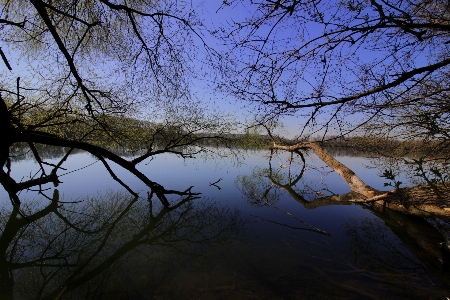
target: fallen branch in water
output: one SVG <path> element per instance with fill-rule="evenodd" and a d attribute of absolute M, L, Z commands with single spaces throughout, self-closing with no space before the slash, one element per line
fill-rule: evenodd
<path fill-rule="evenodd" d="M 304 149 L 310 149 L 314 151 L 317 156 L 337 173 L 349 184 L 353 194 L 349 193 L 349 197 L 344 197 L 347 195 L 337 195 L 320 198 L 314 201 L 325 199 L 331 201 L 335 201 L 353 203 L 371 203 L 375 206 L 383 209 L 388 208 L 403 213 L 423 217 L 450 217 L 450 206 L 448 202 L 450 198 L 450 191 L 446 191 L 441 196 L 426 190 L 426 186 L 421 186 L 397 189 L 387 192 L 383 191 L 379 191 L 368 185 L 357 176 L 353 171 L 326 152 L 318 142 L 302 142 L 289 146 L 285 146 L 279 145 L 274 142 L 272 148 L 291 152 L 295 152 Z"/>
<path fill-rule="evenodd" d="M 349 200 L 349 202 L 356 203 L 365 203 L 372 202 L 388 198 L 391 195 L 395 195 L 393 194 L 397 193 L 397 190 L 393 190 L 388 192 L 369 198 L 365 199 L 353 199 Z"/>

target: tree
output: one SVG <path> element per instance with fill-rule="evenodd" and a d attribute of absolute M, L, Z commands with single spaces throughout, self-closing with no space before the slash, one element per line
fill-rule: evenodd
<path fill-rule="evenodd" d="M 436 142 L 437 150 L 448 146 L 449 113 L 448 96 L 449 84 L 448 75 L 449 71 L 450 7 L 447 1 L 384 0 L 356 1 L 304 1 L 290 0 L 244 1 L 226 1 L 222 8 L 246 5 L 253 15 L 245 20 L 235 20 L 233 29 L 220 36 L 230 47 L 229 55 L 231 63 L 223 63 L 222 68 L 231 82 L 219 86 L 241 99 L 254 103 L 260 112 L 259 117 L 262 121 L 293 115 L 297 116 L 300 124 L 299 137 L 304 138 L 320 132 L 325 140 L 329 134 L 347 136 L 357 132 L 375 136 L 396 137 L 403 140 L 414 139 Z"/>
<path fill-rule="evenodd" d="M 4 0 L 2 4 L 0 19 L 3 47 L 0 51 L 3 63 L 10 70 L 2 73 L 0 111 L 1 126 L 0 182 L 8 193 L 14 205 L 18 208 L 21 202 L 18 195 L 21 190 L 35 188 L 43 194 L 43 184 L 52 183 L 58 187 L 58 172 L 74 148 L 89 152 L 101 161 L 112 177 L 133 195 L 138 196 L 111 170 L 110 163 L 114 162 L 146 184 L 165 206 L 171 206 L 165 195 L 172 194 L 191 197 L 195 194 L 189 188 L 184 191 L 168 190 L 148 178 L 136 168 L 137 164 L 160 153 L 171 153 L 184 157 L 191 157 L 205 148 L 195 147 L 195 143 L 204 138 L 200 133 L 213 132 L 218 134 L 207 138 L 219 138 L 229 131 L 231 123 L 227 117 L 203 107 L 190 91 L 191 80 L 196 74 L 196 53 L 203 49 L 206 55 L 210 50 L 203 41 L 198 29 L 199 22 L 193 8 L 176 1 L 143 1 L 74 0 L 54 1 L 34 0 L 24 1 Z M 40 167 L 40 172 L 28 180 L 17 182 L 11 177 L 11 147 L 18 143 L 27 143 Z M 50 165 L 51 171 L 45 169 L 49 164 L 38 153 L 36 144 L 63 146 L 69 149 L 64 157 L 58 163 Z M 131 149 L 137 156 L 129 161 L 113 152 L 114 148 Z"/>
<path fill-rule="evenodd" d="M 423 204 L 443 215 L 449 214 L 440 207 L 448 207 L 448 163 L 450 159 L 449 148 L 449 75 L 450 6 L 447 1 L 384 0 L 350 1 L 304 1 L 290 0 L 242 1 L 226 1 L 221 9 L 242 5 L 253 13 L 249 18 L 234 21 L 232 30 L 216 32 L 230 48 L 226 54 L 230 59 L 221 61 L 220 67 L 229 82 L 217 85 L 222 89 L 249 103 L 253 110 L 258 109 L 257 122 L 265 127 L 274 140 L 274 148 L 293 152 L 309 147 L 346 180 L 354 191 L 371 200 L 379 199 L 376 191 L 361 181 L 355 182 L 353 172 L 332 158 L 316 143 L 305 143 L 314 135 L 321 134 L 320 142 L 332 138 L 344 138 L 362 134 L 369 138 L 364 140 L 367 149 L 375 149 L 380 138 L 385 141 L 393 140 L 400 141 L 398 149 L 394 149 L 393 145 L 379 154 L 399 159 L 403 164 L 405 155 L 415 152 L 416 157 L 405 162 L 414 166 L 411 173 L 430 186 L 435 194 L 434 200 L 426 200 L 421 190 L 403 190 L 404 195 L 410 195 Z M 297 116 L 299 130 L 296 139 L 289 145 L 277 142 L 272 124 L 288 116 Z M 399 210 L 416 209 L 420 203 L 415 201 L 411 208 L 400 203 Z M 397 190 L 400 183 L 395 183 Z"/>

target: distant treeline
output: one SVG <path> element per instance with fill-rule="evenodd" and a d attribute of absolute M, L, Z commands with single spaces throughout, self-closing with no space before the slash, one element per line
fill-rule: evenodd
<path fill-rule="evenodd" d="M 154 150 L 177 147 L 198 146 L 224 147 L 246 149 L 270 149 L 273 143 L 272 139 L 268 134 L 263 134 L 255 128 L 246 130 L 246 132 L 233 134 L 200 132 L 189 128 L 189 124 L 157 123 L 123 116 L 109 115 L 98 116 L 95 122 L 81 115 L 65 114 L 58 117 L 54 122 L 58 121 L 62 125 L 56 126 L 43 127 L 39 130 L 65 138 L 76 140 L 80 140 L 106 148 L 124 156 L 133 155 L 150 147 Z M 429 154 L 436 155 L 448 155 L 450 147 L 446 142 L 433 141 L 401 140 L 390 138 L 367 136 L 341 137 L 335 136 L 328 136 L 325 141 L 318 137 L 309 139 L 308 141 L 317 141 L 327 148 L 345 148 L 359 151 L 400 156 Z M 31 127 L 34 120 L 45 118 L 52 111 L 44 109 L 39 116 L 22 115 L 25 124 L 29 123 Z M 275 137 L 277 144 L 288 145 L 308 140 L 291 140 L 280 137 Z M 27 146 L 17 146 L 17 156 L 32 155 L 25 150 Z M 49 156 L 60 154 L 52 154 L 53 149 L 48 151 Z M 43 147 L 41 152 L 47 152 Z"/>
<path fill-rule="evenodd" d="M 220 147 L 224 147 L 246 149 L 269 149 L 272 143 L 272 141 L 268 135 L 252 134 L 247 133 L 243 134 L 228 134 L 219 138 L 213 134 L 203 134 L 203 138 L 196 144 L 203 146 Z"/>
<path fill-rule="evenodd" d="M 352 137 L 344 139 L 339 138 L 323 141 L 319 141 L 328 151 L 334 155 L 339 155 L 340 151 L 344 151 L 346 156 L 354 152 L 355 155 L 360 155 L 361 153 L 386 155 L 391 156 L 397 156 L 448 155 L 450 152 L 448 147 L 440 148 L 436 148 L 436 143 L 432 143 L 420 141 L 403 141 L 381 138 L 377 139 L 365 137 Z M 270 149 L 273 143 L 271 138 L 267 135 L 247 134 L 230 134 L 220 138 L 216 135 L 212 134 L 202 134 L 202 138 L 195 142 L 191 146 L 224 147 L 240 149 L 257 150 Z M 121 147 L 109 147 L 105 144 L 106 148 L 121 156 L 133 156 L 145 150 L 145 140 L 139 147 L 134 140 L 128 149 L 125 144 Z M 70 148 L 46 146 L 37 144 L 36 147 L 42 158 L 49 159 L 62 157 Z M 11 156 L 12 160 L 33 159 L 33 154 L 27 143 L 17 143 L 11 150 Z M 286 145 L 298 143 L 298 141 L 289 140 L 277 140 L 277 143 Z M 154 141 L 154 146 L 164 141 L 164 135 L 158 135 Z M 72 153 L 77 153 L 81 151 L 74 149 Z M 103 144 L 98 139 L 97 144 Z M 436 149 L 440 149 L 437 153 Z"/>
<path fill-rule="evenodd" d="M 336 138 L 330 138 L 322 143 L 327 148 L 346 148 L 360 151 L 384 154 L 390 156 L 404 156 L 427 155 L 431 155 L 435 156 L 442 155 L 448 155 L 450 152 L 450 148 L 448 144 L 437 141 L 405 140 L 399 140 L 391 138 L 380 138 L 369 136 L 354 136 L 356 137 Z"/>

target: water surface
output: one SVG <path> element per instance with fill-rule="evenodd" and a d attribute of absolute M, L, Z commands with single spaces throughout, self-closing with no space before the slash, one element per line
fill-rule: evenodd
<path fill-rule="evenodd" d="M 369 205 L 348 205 L 319 202 L 324 195 L 349 193 L 347 184 L 312 154 L 307 154 L 305 167 L 297 156 L 291 163 L 287 153 L 278 153 L 270 159 L 268 150 L 241 153 L 239 162 L 231 154 L 220 159 L 183 160 L 170 155 L 163 155 L 141 165 L 140 170 L 167 189 L 184 190 L 193 185 L 192 191 L 202 194 L 172 211 L 162 208 L 155 197 L 149 202 L 145 186 L 128 173 L 122 172 L 118 166 L 113 168 L 124 182 L 142 195 L 134 200 L 91 155 L 82 152 L 72 155 L 63 166 L 66 170 L 60 178 L 63 183 L 58 187 L 59 202 L 51 202 L 56 196 L 53 185 L 44 186 L 41 194 L 31 191 L 21 193 L 23 214 L 35 217 L 31 223 L 22 222 L 23 218 L 13 212 L 7 195 L 1 191 L 1 218 L 3 256 L 0 263 L 0 272 L 12 280 L 2 283 L 1 289 L 6 298 L 25 299 L 210 299 L 442 299 L 450 297 L 448 272 L 442 269 L 438 243 L 443 241 L 442 236 L 424 220 L 389 212 L 376 211 Z M 346 156 L 341 154 L 337 158 L 373 187 L 383 189 L 384 179 L 379 177 L 380 171 L 365 157 Z M 13 161 L 12 176 L 17 180 L 31 176 L 37 167 L 30 159 Z M 178 195 L 169 198 L 173 206 L 181 200 Z M 57 162 L 57 154 L 47 162 Z"/>

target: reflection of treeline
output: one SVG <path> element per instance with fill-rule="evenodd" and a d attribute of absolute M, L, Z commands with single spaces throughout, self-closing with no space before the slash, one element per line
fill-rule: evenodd
<path fill-rule="evenodd" d="M 268 135 L 256 134 L 230 134 L 223 136 L 207 133 L 201 133 L 191 134 L 184 132 L 182 128 L 167 128 L 151 129 L 148 125 L 137 127 L 141 133 L 135 135 L 143 137 L 140 139 L 132 139 L 126 140 L 119 144 L 113 142 L 107 137 L 99 137 L 95 140 L 95 144 L 108 149 L 114 153 L 123 157 L 129 157 L 143 154 L 150 144 L 154 151 L 162 149 L 167 145 L 181 140 L 184 145 L 175 148 L 183 153 L 184 148 L 197 146 L 204 147 L 222 147 L 257 150 L 264 149 L 269 149 L 273 144 L 271 139 Z M 436 145 L 419 141 L 404 141 L 368 138 L 366 137 L 353 137 L 344 139 L 336 138 L 321 142 L 329 153 L 335 156 L 372 156 L 376 154 L 390 153 L 390 155 L 405 156 L 418 156 L 430 153 L 434 155 L 440 155 L 436 151 L 432 152 Z M 36 148 L 41 157 L 47 159 L 51 159 L 61 157 L 70 149 L 62 147 L 56 147 L 36 144 Z M 33 153 L 27 143 L 17 143 L 10 149 L 12 161 L 31 159 L 33 158 Z M 449 148 L 443 148 L 440 154 L 448 153 Z M 284 144 L 293 144 L 294 141 L 284 140 Z M 82 152 L 81 150 L 73 149 L 72 154 Z"/>
<path fill-rule="evenodd" d="M 276 144 L 288 145 L 292 145 L 302 141 L 319 141 L 332 155 L 359 156 L 371 156 L 375 154 L 389 154 L 389 156 L 421 156 L 427 154 L 439 155 L 450 154 L 450 149 L 449 145 L 436 142 L 417 140 L 399 140 L 390 138 L 362 136 L 346 137 L 329 136 L 326 140 L 311 138 L 308 140 L 291 140 L 276 136 Z M 238 148 L 251 149 L 269 149 L 273 144 L 272 138 L 268 135 L 248 132 L 244 134 L 237 134 L 228 136 L 230 144 Z M 206 141 L 213 145 L 224 146 L 220 141 Z"/>
<path fill-rule="evenodd" d="M 69 147 L 60 147 L 37 144 L 35 146 L 37 151 L 42 159 L 57 159 L 62 157 L 69 151 Z M 11 148 L 10 155 L 12 161 L 17 161 L 33 159 L 35 158 L 33 153 L 31 149 L 27 143 L 17 143 Z M 144 150 L 133 150 L 126 148 L 118 147 L 113 148 L 109 148 L 110 151 L 120 156 L 125 157 L 129 157 L 139 155 L 146 151 Z M 71 154 L 83 153 L 85 151 L 77 149 L 72 149 Z M 182 150 L 183 146 L 178 149 Z"/>
<path fill-rule="evenodd" d="M 341 137 L 331 136 L 324 140 L 312 138 L 308 140 L 290 140 L 279 137 L 275 137 L 277 144 L 288 145 L 292 145 L 302 141 L 319 141 L 332 155 L 359 156 L 371 156 L 375 154 L 389 154 L 389 156 L 416 156 L 427 154 L 440 155 L 449 154 L 450 150 L 449 145 L 434 142 L 418 140 L 399 140 L 390 138 L 361 136 L 347 137 Z M 273 141 L 269 135 L 250 133 L 238 134 L 230 136 L 230 144 L 239 148 L 250 149 L 268 149 L 273 145 Z M 223 145 L 223 143 L 211 140 L 211 145 Z"/>
<path fill-rule="evenodd" d="M 439 155 L 449 153 L 449 146 L 435 142 L 416 140 L 401 140 L 379 137 L 381 138 L 360 136 L 356 136 L 354 137 L 347 137 L 343 138 L 335 137 L 330 138 L 323 142 L 324 147 L 335 150 L 340 149 L 350 149 L 361 152 L 376 153 L 388 153 L 393 156 L 401 156 L 410 155 L 408 156 L 421 155 L 431 153 L 434 155 Z"/>
<path fill-rule="evenodd" d="M 52 146 L 37 144 L 35 146 L 37 151 L 41 157 L 41 158 L 46 159 L 53 159 L 60 158 L 66 154 L 69 148 Z M 34 155 L 31 149 L 27 143 L 17 143 L 12 147 L 10 149 L 10 157 L 12 161 L 18 161 L 23 160 L 34 159 Z M 83 152 L 83 151 L 76 149 L 72 151 L 73 154 Z"/>
<path fill-rule="evenodd" d="M 332 147 L 325 146 L 324 149 L 331 155 L 335 157 L 340 157 L 344 156 L 349 157 L 372 157 L 377 154 L 373 152 L 368 149 L 361 149 L 349 147 L 336 147 L 330 146 Z"/>

